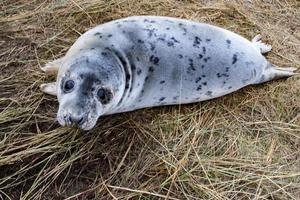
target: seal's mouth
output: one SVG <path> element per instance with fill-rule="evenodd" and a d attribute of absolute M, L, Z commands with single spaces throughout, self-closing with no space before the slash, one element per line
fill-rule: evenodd
<path fill-rule="evenodd" d="M 62 112 L 58 112 L 57 119 L 60 125 L 70 127 L 74 127 L 79 128 L 83 130 L 88 130 L 92 129 L 95 125 L 97 120 L 97 117 L 93 116 L 90 112 L 82 114 L 83 115 L 76 115 L 72 114 L 69 112 L 63 112 L 63 114 L 59 114 Z"/>

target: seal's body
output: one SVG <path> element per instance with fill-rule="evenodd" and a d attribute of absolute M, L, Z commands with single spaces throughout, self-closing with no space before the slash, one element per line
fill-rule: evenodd
<path fill-rule="evenodd" d="M 234 33 L 218 27 L 206 24 L 168 17 L 138 16 L 113 21 L 96 27 L 83 34 L 73 45 L 64 57 L 54 64 L 45 67 L 44 72 L 59 66 L 59 70 L 57 82 L 63 84 L 63 78 L 74 70 L 79 77 L 80 71 L 85 71 L 83 78 L 88 74 L 93 74 L 98 81 L 103 81 L 111 87 L 112 100 L 109 106 L 99 106 L 100 112 L 94 115 L 102 115 L 129 111 L 141 108 L 165 105 L 191 103 L 215 98 L 230 93 L 248 85 L 262 83 L 277 77 L 292 76 L 294 68 L 277 68 L 265 59 L 262 53 L 271 50 L 270 46 L 261 43 L 259 37 L 254 38 L 252 42 Z M 60 84 L 57 84 L 58 97 L 60 104 L 66 106 L 72 99 L 64 97 Z M 91 98 L 87 92 L 84 94 L 73 92 L 77 99 Z M 81 88 L 85 91 L 89 90 L 91 85 L 85 84 L 87 88 Z M 74 111 L 70 110 L 63 115 L 67 116 Z"/>

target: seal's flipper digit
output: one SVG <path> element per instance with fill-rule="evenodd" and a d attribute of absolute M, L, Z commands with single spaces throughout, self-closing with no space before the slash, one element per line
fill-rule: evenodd
<path fill-rule="evenodd" d="M 273 79 L 277 79 L 281 78 L 288 77 L 299 74 L 300 73 L 294 72 L 298 69 L 297 68 L 291 67 L 287 68 L 277 67 L 277 66 L 272 64 L 268 62 L 267 66 L 264 70 L 262 74 L 261 79 L 256 83 L 261 83 L 269 81 Z"/>
<path fill-rule="evenodd" d="M 61 66 L 62 58 L 46 63 L 44 67 L 41 67 L 41 70 L 45 72 L 45 73 L 49 75 L 53 75 L 57 74 L 58 71 L 60 66 Z"/>
<path fill-rule="evenodd" d="M 47 94 L 48 94 L 52 95 L 57 96 L 57 89 L 56 82 L 51 82 L 53 83 L 41 84 L 40 87 L 41 91 Z"/>
<path fill-rule="evenodd" d="M 268 45 L 262 42 L 261 41 L 262 36 L 259 34 L 255 36 L 252 40 L 252 42 L 257 49 L 262 53 L 266 53 L 270 51 L 271 51 L 272 47 L 271 45 Z"/>

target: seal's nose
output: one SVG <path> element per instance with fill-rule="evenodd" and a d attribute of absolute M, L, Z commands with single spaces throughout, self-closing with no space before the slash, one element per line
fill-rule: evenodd
<path fill-rule="evenodd" d="M 82 125 L 83 124 L 85 120 L 84 121 L 85 117 L 83 115 L 77 116 L 71 115 L 69 116 L 69 120 L 71 123 L 72 124 L 79 126 L 77 125 Z"/>

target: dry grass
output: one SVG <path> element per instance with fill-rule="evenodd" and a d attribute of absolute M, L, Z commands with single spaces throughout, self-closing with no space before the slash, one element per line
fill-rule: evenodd
<path fill-rule="evenodd" d="M 96 128 L 88 132 L 59 127 L 55 120 L 56 111 L 58 106 L 56 99 L 41 93 L 37 87 L 44 81 L 49 81 L 55 77 L 46 77 L 39 70 L 39 66 L 50 60 L 62 56 L 81 33 L 94 26 L 110 20 L 132 15 L 158 15 L 173 16 L 216 24 L 250 38 L 260 32 L 273 47 L 273 51 L 268 55 L 268 59 L 280 66 L 300 67 L 300 3 L 296 0 L 236 1 L 156 0 L 152 1 L 124 0 L 120 1 L 112 0 L 95 1 L 79 0 L 62 1 L 38 0 L 5 0 L 0 2 L 1 9 L 0 18 L 0 145 L 0 196 L 4 199 L 193 199 L 251 199 L 255 200 L 266 199 L 300 199 L 300 99 L 299 76 L 258 86 L 248 87 L 236 93 L 211 101 L 182 106 L 173 106 L 143 110 L 100 118 Z"/>

